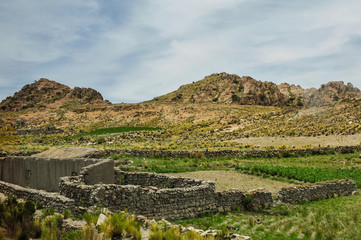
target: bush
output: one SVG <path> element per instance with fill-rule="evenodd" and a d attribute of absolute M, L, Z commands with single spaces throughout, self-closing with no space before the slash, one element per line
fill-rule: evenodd
<path fill-rule="evenodd" d="M 0 225 L 7 229 L 9 231 L 10 235 L 15 237 L 19 239 L 27 239 L 31 237 L 35 237 L 38 235 L 39 229 L 34 221 L 32 216 L 35 211 L 35 204 L 31 201 L 27 201 L 23 203 L 18 202 L 16 196 L 10 196 L 2 203 L 0 203 Z"/>

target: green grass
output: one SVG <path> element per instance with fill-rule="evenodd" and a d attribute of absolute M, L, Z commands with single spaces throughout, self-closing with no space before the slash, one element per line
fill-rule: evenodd
<path fill-rule="evenodd" d="M 275 158 L 250 158 L 246 157 L 240 158 L 233 157 L 213 158 L 189 158 L 151 157 L 130 157 L 119 155 L 113 155 L 112 157 L 115 161 L 116 165 L 121 166 L 122 169 L 130 171 L 169 172 L 183 172 L 203 170 L 228 169 L 233 169 L 237 166 L 261 165 L 276 166 L 281 166 L 285 167 L 292 166 L 300 167 L 327 168 L 334 169 L 358 167 L 361 163 L 361 159 L 359 156 L 360 152 L 356 152 L 349 154 L 335 154 L 299 157 L 281 158 L 273 157 Z M 131 164 L 123 165 L 124 162 L 129 162 Z"/>
<path fill-rule="evenodd" d="M 210 214 L 199 218 L 187 220 L 177 221 L 176 223 L 185 226 L 191 226 L 205 230 L 210 229 L 220 229 L 225 228 L 230 231 L 252 237 L 253 240 L 262 239 L 318 239 L 348 239 L 359 239 L 361 232 L 359 227 L 361 223 L 361 194 L 355 196 L 341 197 L 294 205 L 288 205 L 274 207 L 258 213 L 237 211 L 224 214 Z"/>
<path fill-rule="evenodd" d="M 85 134 L 86 135 L 98 135 L 105 134 L 120 133 L 124 132 L 141 131 L 152 131 L 161 130 L 161 128 L 151 127 L 130 126 L 129 126 L 125 126 L 121 127 L 117 127 L 103 128 L 97 129 Z"/>
<path fill-rule="evenodd" d="M 323 181 L 339 179 L 351 179 L 355 181 L 357 186 L 361 188 L 361 170 L 353 168 L 347 169 L 340 168 L 334 169 L 325 168 L 307 167 L 289 166 L 285 167 L 281 166 L 259 165 L 248 165 L 246 166 L 239 166 L 235 167 L 242 172 L 254 175 L 265 174 L 269 176 L 275 176 L 282 177 L 290 179 L 295 179 L 300 181 L 309 182 L 313 183 Z"/>

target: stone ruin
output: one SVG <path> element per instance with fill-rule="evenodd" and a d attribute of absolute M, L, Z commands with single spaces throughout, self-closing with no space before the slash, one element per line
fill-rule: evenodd
<path fill-rule="evenodd" d="M 132 213 L 145 216 L 149 218 L 174 220 L 194 217 L 207 213 L 215 213 L 227 211 L 234 209 L 250 209 L 257 210 L 268 207 L 274 204 L 274 200 L 270 192 L 258 190 L 247 192 L 239 190 L 233 190 L 221 192 L 216 192 L 214 182 L 210 181 L 170 176 L 161 174 L 138 172 L 125 172 L 114 167 L 114 161 L 110 159 L 78 158 L 73 153 L 72 158 L 59 158 L 55 156 L 51 158 L 41 157 L 6 157 L 0 160 L 0 192 L 7 195 L 12 194 L 22 198 L 39 202 L 45 207 L 53 208 L 61 212 L 66 209 L 77 210 L 84 210 L 88 208 L 93 208 L 100 204 L 112 211 L 129 209 Z M 349 195 L 358 190 L 356 184 L 349 180 L 338 180 L 282 189 L 278 193 L 277 201 L 291 203 L 321 199 L 344 195 Z"/>
<path fill-rule="evenodd" d="M 64 130 L 57 128 L 53 126 L 48 126 L 44 127 L 34 128 L 22 129 L 18 129 L 16 134 L 19 135 L 31 135 L 46 134 L 50 134 L 63 133 L 64 131 Z"/>

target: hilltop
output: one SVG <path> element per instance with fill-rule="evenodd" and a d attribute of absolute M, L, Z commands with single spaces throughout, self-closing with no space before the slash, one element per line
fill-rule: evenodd
<path fill-rule="evenodd" d="M 263 82 L 248 76 L 239 77 L 238 75 L 225 73 L 215 73 L 204 78 L 204 79 L 182 86 L 177 90 L 168 94 L 154 98 L 153 102 L 167 102 L 190 103 L 221 103 L 247 105 L 278 106 L 320 106 L 331 105 L 336 102 L 349 99 L 357 98 L 361 98 L 361 91 L 354 87 L 350 82 L 346 85 L 341 81 L 335 81 L 324 84 L 318 89 L 314 88 L 304 89 L 300 86 L 292 85 L 285 83 L 278 85 L 267 81 Z"/>
<path fill-rule="evenodd" d="M 40 80 L 34 82 L 34 83 L 25 85 L 20 91 L 15 93 L 12 97 L 8 97 L 0 103 L 0 110 L 5 111 L 17 111 L 30 108 L 39 107 L 43 107 L 56 108 L 70 103 L 77 104 L 96 104 L 107 103 L 107 101 L 104 101 L 102 95 L 97 91 L 91 88 L 84 88 L 76 87 L 72 89 L 68 86 L 59 83 L 45 78 L 41 78 Z"/>
<path fill-rule="evenodd" d="M 297 145 L 308 145 L 309 138 L 317 138 L 317 142 L 322 143 L 318 137 L 326 136 L 325 145 L 332 145 L 340 140 L 340 135 L 355 137 L 352 141 L 358 143 L 361 132 L 361 105 L 360 90 L 342 82 L 330 82 L 323 85 L 318 89 L 307 89 L 285 83 L 279 85 L 269 82 L 262 82 L 249 77 L 240 77 L 233 74 L 220 73 L 211 75 L 200 81 L 180 87 L 177 91 L 159 97 L 151 101 L 134 104 L 108 104 L 96 90 L 85 88 L 72 88 L 45 78 L 25 86 L 18 92 L 4 100 L 0 105 L 0 137 L 3 149 L 16 149 L 20 147 L 19 142 L 46 148 L 47 144 L 72 145 L 85 146 L 102 143 L 108 146 L 124 148 L 189 149 L 210 147 L 219 148 L 233 148 L 240 143 L 248 143 L 255 138 L 255 145 L 262 145 L 259 140 L 268 144 L 279 142 L 278 137 L 302 138 L 302 142 L 296 139 Z M 110 134 L 106 136 L 81 135 L 101 128 L 126 127 L 130 126 L 153 127 L 164 130 L 150 132 Z M 53 137 L 53 133 L 22 137 L 16 136 L 17 130 L 28 129 L 36 129 L 40 127 L 46 129 L 61 129 L 58 140 Z M 292 145 L 287 139 L 286 145 Z M 61 138 L 65 136 L 73 138 Z"/>

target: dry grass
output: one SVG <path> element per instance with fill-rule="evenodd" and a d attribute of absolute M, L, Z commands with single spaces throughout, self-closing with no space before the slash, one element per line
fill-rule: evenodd
<path fill-rule="evenodd" d="M 247 191 L 262 188 L 266 191 L 270 191 L 274 195 L 283 187 L 295 186 L 294 184 L 272 180 L 270 179 L 244 174 L 231 170 L 227 171 L 198 171 L 194 172 L 174 173 L 169 175 L 177 176 L 186 177 L 197 179 L 201 179 L 210 180 L 215 182 L 215 186 L 217 191 L 222 191 L 229 190 L 233 188 L 242 190 L 243 191 Z"/>

